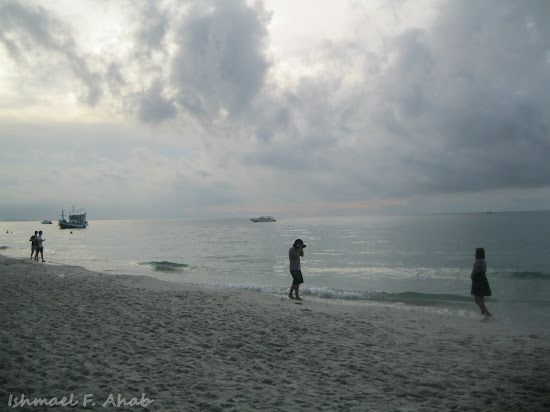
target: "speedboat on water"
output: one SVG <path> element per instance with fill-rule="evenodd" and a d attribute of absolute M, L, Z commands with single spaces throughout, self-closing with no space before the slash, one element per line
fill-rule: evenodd
<path fill-rule="evenodd" d="M 254 222 L 275 222 L 276 220 L 271 216 L 262 216 L 258 218 L 251 218 L 250 220 Z"/>
<path fill-rule="evenodd" d="M 73 209 L 69 216 L 68 222 L 65 218 L 63 209 L 62 212 L 61 218 L 59 221 L 59 228 L 64 229 L 70 228 L 68 229 L 86 228 L 88 224 L 86 217 L 86 212 L 81 209 L 76 212 L 73 205 Z"/>

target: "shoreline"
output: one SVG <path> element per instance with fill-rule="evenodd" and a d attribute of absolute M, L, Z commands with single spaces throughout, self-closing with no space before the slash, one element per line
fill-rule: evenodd
<path fill-rule="evenodd" d="M 31 398 L 58 398 L 74 396 L 82 409 L 85 395 L 92 394 L 98 408 L 112 396 L 138 402 L 144 396 L 153 402 L 146 407 L 150 410 L 337 410 L 550 410 L 550 386 L 546 380 L 550 366 L 550 335 L 548 331 L 527 334 L 506 329 L 503 325 L 471 319 L 456 319 L 450 324 L 447 319 L 432 313 L 402 310 L 382 305 L 347 305 L 307 299 L 300 304 L 279 296 L 249 291 L 212 289 L 191 285 L 170 283 L 146 276 L 106 275 L 75 266 L 55 265 L 0 255 L 1 359 L 0 397 L 3 405 L 8 405 L 9 396 Z M 126 405 L 127 410 L 144 407 L 136 403 Z"/>

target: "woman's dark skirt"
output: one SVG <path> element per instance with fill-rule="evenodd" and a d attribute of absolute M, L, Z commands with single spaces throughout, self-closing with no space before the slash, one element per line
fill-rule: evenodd
<path fill-rule="evenodd" d="M 490 287 L 487 279 L 485 273 L 477 273 L 472 276 L 472 281 L 471 294 L 477 296 L 490 296 L 492 295 Z"/>

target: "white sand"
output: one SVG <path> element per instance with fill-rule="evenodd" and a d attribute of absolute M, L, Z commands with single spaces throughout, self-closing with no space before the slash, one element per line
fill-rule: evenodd
<path fill-rule="evenodd" d="M 268 410 L 273 411 L 309 410 L 404 411 L 478 410 L 483 411 L 550 411 L 550 343 L 548 330 L 523 335 L 495 322 L 463 318 L 451 322 L 440 315 L 375 305 L 354 306 L 320 301 L 305 301 L 300 306 L 291 300 L 255 292 L 218 291 L 166 283 L 144 277 L 102 275 L 79 268 L 0 256 L 0 392 L 1 410 L 7 410 L 9 396 L 31 398 L 73 397 L 79 406 L 62 410 L 80 409 L 87 393 L 99 410 L 112 393 L 115 403 L 119 394 L 128 402 L 131 398 L 155 400 L 147 409 L 162 411 Z M 53 410 L 57 408 L 28 407 L 22 410 Z M 126 410 L 143 409 L 140 405 Z"/>

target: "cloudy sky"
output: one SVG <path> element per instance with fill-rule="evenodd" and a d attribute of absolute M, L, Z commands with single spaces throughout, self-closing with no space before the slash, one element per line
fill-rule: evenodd
<path fill-rule="evenodd" d="M 62 208 L 86 207 L 89 219 L 227 217 L 356 215 L 382 213 L 422 213 L 550 209 L 550 0 L 349 0 L 164 0 L 117 1 L 99 0 L 0 1 L 0 219 L 56 219 Z"/>

